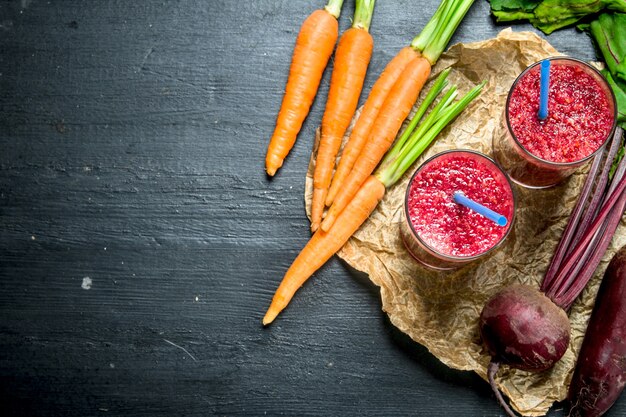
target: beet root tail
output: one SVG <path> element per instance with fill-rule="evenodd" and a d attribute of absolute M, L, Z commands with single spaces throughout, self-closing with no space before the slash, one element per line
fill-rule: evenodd
<path fill-rule="evenodd" d="M 508 416 L 513 417 L 518 417 L 509 406 L 504 399 L 496 384 L 495 380 L 495 376 L 499 368 L 500 364 L 499 362 L 495 362 L 492 358 L 492 361 L 488 364 L 487 372 L 489 383 L 495 396 L 499 403 L 506 412 Z"/>

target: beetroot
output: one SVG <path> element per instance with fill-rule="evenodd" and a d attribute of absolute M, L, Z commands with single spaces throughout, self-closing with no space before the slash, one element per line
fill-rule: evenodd
<path fill-rule="evenodd" d="M 562 357 L 568 346 L 570 335 L 570 326 L 566 313 L 593 275 L 607 248 L 626 208 L 626 157 L 617 162 L 618 151 L 622 145 L 622 130 L 618 127 L 611 139 L 609 148 L 596 156 L 577 203 L 542 283 L 540 291 L 527 286 L 515 285 L 500 291 L 487 304 L 480 316 L 480 330 L 483 341 L 492 356 L 487 372 L 490 384 L 498 401 L 510 416 L 516 416 L 504 400 L 495 383 L 495 375 L 501 364 L 524 370 L 537 372 L 549 369 Z M 613 165 L 615 169 L 612 179 L 609 173 Z M 615 366 L 626 367 L 623 362 Z M 620 325 L 626 324 L 625 317 Z"/>
<path fill-rule="evenodd" d="M 568 397 L 572 405 L 570 415 L 577 417 L 597 417 L 605 413 L 617 399 L 623 390 L 626 383 L 626 245 L 615 254 L 606 271 L 597 296 L 595 304 L 580 352 L 575 372 L 571 383 Z"/>
<path fill-rule="evenodd" d="M 492 357 L 494 362 L 502 362 L 519 369 L 531 371 L 540 371 L 551 368 L 562 356 L 568 347 L 570 336 L 570 324 L 566 313 L 541 292 L 534 288 L 524 285 L 514 285 L 504 289 L 495 295 L 484 307 L 480 317 L 480 328 L 482 337 Z"/>
<path fill-rule="evenodd" d="M 566 312 L 538 290 L 527 285 L 513 285 L 503 289 L 490 299 L 482 310 L 479 323 L 482 338 L 492 358 L 488 368 L 488 378 L 495 395 L 501 405 L 510 416 L 516 416 L 504 400 L 495 383 L 495 375 L 501 363 L 520 369 L 530 371 L 541 371 L 551 368 L 563 355 L 567 349 L 570 337 L 570 325 Z"/>

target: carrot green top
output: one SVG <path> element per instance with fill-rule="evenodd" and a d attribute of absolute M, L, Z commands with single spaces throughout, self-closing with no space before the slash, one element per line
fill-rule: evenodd
<path fill-rule="evenodd" d="M 325 5 L 325 10 L 336 18 L 338 19 L 340 15 L 342 6 L 344 0 L 329 0 L 326 6 Z"/>
<path fill-rule="evenodd" d="M 412 48 L 420 52 L 431 64 L 435 63 L 447 45 L 458 26 L 474 1 L 475 0 L 442 0 L 438 9 L 419 35 L 415 37 L 411 44 Z"/>
<path fill-rule="evenodd" d="M 435 81 L 428 94 L 420 106 L 405 132 L 390 150 L 374 175 L 388 188 L 398 181 L 442 130 L 464 110 L 473 99 L 477 97 L 484 86 L 485 81 L 474 87 L 458 100 L 454 101 L 457 95 L 457 87 L 453 85 L 441 99 L 432 109 L 430 113 L 424 118 L 427 108 L 431 105 L 447 84 L 446 78 L 451 70 L 445 69 Z"/>
<path fill-rule="evenodd" d="M 352 27 L 367 30 L 368 32 L 371 21 L 376 0 L 356 0 L 356 3 Z"/>

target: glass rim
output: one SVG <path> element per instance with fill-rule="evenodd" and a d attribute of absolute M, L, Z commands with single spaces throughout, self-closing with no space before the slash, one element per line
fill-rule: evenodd
<path fill-rule="evenodd" d="M 456 262 L 469 262 L 480 258 L 494 251 L 501 246 L 511 232 L 516 216 L 517 198 L 513 184 L 505 170 L 492 158 L 478 151 L 467 149 L 452 149 L 440 152 L 430 157 L 419 166 L 412 175 L 409 181 L 405 192 L 404 207 L 405 220 L 408 224 L 412 234 L 424 248 L 428 252 L 433 256 Z M 416 231 L 410 219 L 408 208 L 408 202 L 411 185 L 419 172 L 428 164 L 438 158 L 451 153 L 468 153 L 488 161 L 499 170 L 506 180 L 510 190 L 513 202 L 513 209 L 511 219 L 503 236 L 496 244 L 487 250 L 476 255 L 470 256 L 456 256 L 442 253 L 432 247 L 422 239 Z"/>
<path fill-rule="evenodd" d="M 523 152 L 531 158 L 549 166 L 555 166 L 560 168 L 575 167 L 580 165 L 596 156 L 606 145 L 609 139 L 614 134 L 617 124 L 617 102 L 611 86 L 601 72 L 591 65 L 582 60 L 566 56 L 553 56 L 545 59 L 552 61 L 570 61 L 580 64 L 589 69 L 599 78 L 600 82 L 604 84 L 609 93 L 610 99 L 613 105 L 613 118 L 612 125 L 603 143 L 592 153 L 582 159 L 570 162 L 557 162 L 547 160 L 533 154 L 527 150 L 525 146 L 521 144 L 512 129 L 509 118 L 509 105 L 511 98 L 512 92 L 524 75 L 535 67 L 541 64 L 542 60 L 535 62 L 522 71 L 517 77 L 513 83 L 508 93 L 505 108 L 505 118 L 508 130 L 514 141 Z"/>

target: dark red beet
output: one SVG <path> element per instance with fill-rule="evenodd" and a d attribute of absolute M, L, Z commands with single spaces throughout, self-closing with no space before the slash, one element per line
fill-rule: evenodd
<path fill-rule="evenodd" d="M 484 308 L 480 318 L 480 328 L 483 339 L 493 358 L 487 370 L 489 382 L 497 399 L 510 416 L 516 416 L 503 398 L 495 382 L 495 376 L 501 363 L 529 371 L 541 371 L 551 368 L 566 351 L 570 336 L 570 325 L 565 312 L 580 294 L 597 267 L 614 233 L 626 206 L 626 158 L 622 158 L 614 172 L 613 179 L 609 181 L 609 174 L 621 145 L 622 130 L 618 127 L 615 131 L 609 150 L 606 154 L 603 167 L 598 176 L 600 162 L 595 160 L 579 199 L 543 281 L 540 292 L 527 286 L 512 286 L 495 295 Z M 587 390 L 584 394 L 577 391 L 579 400 L 587 399 L 598 408 L 599 403 L 611 405 L 615 399 L 597 398 L 621 392 L 626 376 L 626 347 L 623 342 L 626 331 L 626 312 L 622 311 L 615 325 L 620 330 L 613 330 L 612 338 L 608 344 L 613 345 L 600 353 L 598 346 L 590 349 L 599 355 L 591 361 L 589 368 L 597 367 L 616 371 L 610 379 L 617 384 L 608 387 L 612 392 L 602 393 L 607 381 L 594 381 L 589 383 L 595 387 L 581 387 Z M 626 309 L 626 292 L 612 298 L 617 303 L 620 296 L 621 310 Z M 616 320 L 609 312 L 615 306 L 603 313 L 600 322 Z M 596 330 L 593 339 L 603 340 L 602 330 Z M 626 279 L 622 279 L 620 290 L 625 291 Z M 592 389 L 597 389 L 600 394 L 590 394 Z M 614 356 L 611 360 L 604 357 L 607 353 Z M 581 414 L 585 416 L 595 416 L 601 414 Z M 589 202 L 592 189 L 595 193 Z"/>
<path fill-rule="evenodd" d="M 597 296 L 596 301 L 579 355 L 575 372 L 570 386 L 569 397 L 572 406 L 570 416 L 596 417 L 602 415 L 610 408 L 620 395 L 626 383 L 626 246 L 620 249 L 613 258 L 606 271 Z"/>
<path fill-rule="evenodd" d="M 480 315 L 480 328 L 482 339 L 492 356 L 492 360 L 488 368 L 488 379 L 496 398 L 510 417 L 515 415 L 503 398 L 495 382 L 495 375 L 501 363 L 519 369 L 538 372 L 551 368 L 563 355 L 568 347 L 570 336 L 570 325 L 566 312 L 537 289 L 524 285 L 512 285 L 500 291 L 487 302 Z"/>
<path fill-rule="evenodd" d="M 570 324 L 566 313 L 541 292 L 529 286 L 521 285 L 514 285 L 504 289 L 491 298 L 482 311 L 480 318 L 480 325 L 481 335 L 494 361 L 519 369 L 531 371 L 542 371 L 550 368 L 562 357 L 568 347 L 570 335 Z"/>

